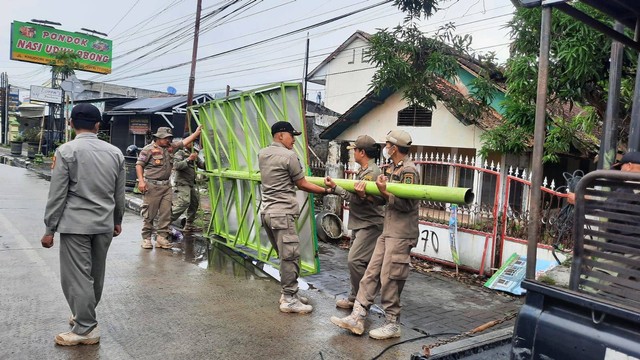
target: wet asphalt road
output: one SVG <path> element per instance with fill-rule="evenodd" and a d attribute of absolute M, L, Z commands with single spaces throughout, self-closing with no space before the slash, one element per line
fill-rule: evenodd
<path fill-rule="evenodd" d="M 0 359 L 328 359 L 372 359 L 391 344 L 420 336 L 417 332 L 403 327 L 402 339 L 380 341 L 350 335 L 331 324 L 329 318 L 337 313 L 333 298 L 313 290 L 304 291 L 316 309 L 309 315 L 282 314 L 278 310 L 279 284 L 269 277 L 247 270 L 251 268 L 213 250 L 207 261 L 207 244 L 189 238 L 171 250 L 142 250 L 139 245 L 140 217 L 127 212 L 123 225 L 123 234 L 114 239 L 109 252 L 103 298 L 97 309 L 102 338 L 98 346 L 62 347 L 55 345 L 53 339 L 56 333 L 68 331 L 67 321 L 69 310 L 59 284 L 58 243 L 51 249 L 43 249 L 38 242 L 44 231 L 43 215 L 49 183 L 28 170 L 0 165 L 0 335 Z M 419 349 L 419 342 L 397 346 L 386 352 L 380 359 L 407 359 Z M 380 324 L 380 319 L 372 318 L 374 325 Z"/>

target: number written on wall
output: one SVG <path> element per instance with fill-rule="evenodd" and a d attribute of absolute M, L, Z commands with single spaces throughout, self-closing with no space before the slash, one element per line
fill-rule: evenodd
<path fill-rule="evenodd" d="M 423 230 L 422 230 L 420 240 L 423 240 L 424 242 L 423 248 L 423 252 L 426 252 L 428 244 L 431 243 L 431 245 L 436 254 L 439 250 L 439 239 L 437 234 L 433 231 L 427 229 Z"/>

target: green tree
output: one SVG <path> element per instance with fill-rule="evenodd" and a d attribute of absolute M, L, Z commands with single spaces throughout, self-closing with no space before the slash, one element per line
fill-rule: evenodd
<path fill-rule="evenodd" d="M 78 55 L 72 51 L 61 50 L 54 54 L 54 59 L 48 63 L 51 67 L 51 72 L 56 79 L 64 80 L 69 76 L 75 74 L 75 69 L 79 69 L 81 68 Z"/>
<path fill-rule="evenodd" d="M 544 150 L 544 161 L 556 161 L 559 154 L 577 150 L 586 155 L 596 153 L 598 148 L 600 131 L 606 108 L 611 40 L 597 31 L 559 11 L 553 11 L 551 35 L 548 94 L 547 129 Z M 483 153 L 492 150 L 508 153 L 519 153 L 526 150 L 533 137 L 537 83 L 541 12 L 540 8 L 528 9 L 517 7 L 511 21 L 507 24 L 512 40 L 510 58 L 506 62 L 507 97 L 504 103 L 505 112 L 502 125 L 483 133 L 484 146 Z M 618 137 L 622 142 L 627 140 L 635 73 L 637 65 L 635 52 L 627 49 L 624 54 L 624 64 L 621 97 L 621 105 Z M 573 6 L 605 23 L 612 25 L 610 19 L 577 1 Z"/>
<path fill-rule="evenodd" d="M 415 24 L 415 20 L 428 17 L 438 10 L 440 5 L 455 0 L 395 0 L 394 4 L 407 14 L 403 24 L 391 30 L 384 29 L 375 34 L 371 41 L 370 55 L 372 62 L 379 67 L 371 83 L 373 89 L 389 88 L 404 92 L 404 97 L 412 104 L 433 108 L 436 100 L 441 101 L 461 119 L 472 122 L 487 110 L 495 88 L 492 80 L 504 70 L 507 88 L 502 124 L 484 132 L 481 153 L 486 156 L 490 151 L 516 154 L 528 151 L 532 146 L 535 116 L 541 12 L 539 8 L 527 9 L 517 6 L 517 0 L 511 0 L 515 7 L 514 16 L 507 24 L 512 41 L 510 57 L 504 65 L 497 65 L 491 54 L 483 58 L 470 56 L 471 37 L 456 35 L 453 24 L 445 25 L 433 38 L 425 37 Z M 545 161 L 557 161 L 559 153 L 567 153 L 576 150 L 586 155 L 596 154 L 599 144 L 599 135 L 606 107 L 611 39 L 559 11 L 554 11 L 552 23 L 548 97 L 547 132 L 545 142 Z M 632 50 L 625 49 L 618 134 L 621 141 L 627 141 L 637 57 Z M 457 70 L 457 61 L 466 59 L 481 65 L 479 76 L 470 87 L 472 98 L 442 91 L 442 79 L 452 80 Z M 573 6 L 603 22 L 611 25 L 612 20 L 577 1 Z"/>
<path fill-rule="evenodd" d="M 448 1 L 430 0 L 397 0 L 393 3 L 407 15 L 402 24 L 392 29 L 381 29 L 371 38 L 368 53 L 371 62 L 378 67 L 372 79 L 371 89 L 378 91 L 387 88 L 397 91 L 402 91 L 404 97 L 410 104 L 432 109 L 436 106 L 436 101 L 442 102 L 456 115 L 468 123 L 473 123 L 488 109 L 488 105 L 492 102 L 495 89 L 491 77 L 499 73 L 492 54 L 483 58 L 475 58 L 470 55 L 472 37 L 468 35 L 462 36 L 455 34 L 455 27 L 451 22 L 440 28 L 432 38 L 424 35 L 415 22 L 422 17 L 427 18 L 437 11 L 439 4 Z M 444 81 L 453 82 L 460 69 L 459 60 L 466 60 L 478 65 L 479 75 L 469 87 L 472 97 L 463 96 Z"/>

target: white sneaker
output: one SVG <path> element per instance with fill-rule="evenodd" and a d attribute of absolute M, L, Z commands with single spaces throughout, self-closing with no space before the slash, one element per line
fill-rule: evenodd
<path fill-rule="evenodd" d="M 295 313 L 304 314 L 312 312 L 313 308 L 311 305 L 307 305 L 302 303 L 299 299 L 295 298 L 290 298 L 284 300 L 279 307 L 280 311 L 286 313 Z"/>
<path fill-rule="evenodd" d="M 90 345 L 99 343 L 100 339 L 99 328 L 96 326 L 92 331 L 85 335 L 79 335 L 72 332 L 73 331 L 63 333 L 56 335 L 55 340 L 56 344 L 64 346 L 74 346 L 80 344 L 85 344 Z"/>
<path fill-rule="evenodd" d="M 401 336 L 401 330 L 398 322 L 386 321 L 384 325 L 378 328 L 374 329 L 369 332 L 369 336 L 374 339 L 378 339 L 382 340 L 387 339 L 396 338 Z"/>

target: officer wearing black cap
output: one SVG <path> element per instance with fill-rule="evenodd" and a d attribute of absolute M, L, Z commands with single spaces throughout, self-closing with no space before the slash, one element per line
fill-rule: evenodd
<path fill-rule="evenodd" d="M 324 188 L 308 182 L 305 178 L 305 172 L 295 152 L 292 151 L 296 136 L 301 134 L 289 122 L 279 121 L 272 125 L 271 130 L 273 141 L 269 146 L 260 150 L 258 154 L 258 159 L 261 176 L 261 189 L 262 201 L 261 218 L 263 226 L 273 247 L 277 252 L 280 258 L 280 271 L 282 291 L 279 308 L 281 312 L 290 313 L 309 313 L 314 309 L 308 303 L 308 299 L 298 295 L 298 282 L 300 253 L 299 248 L 299 240 L 295 226 L 295 220 L 299 215 L 299 206 L 296 197 L 296 187 L 301 190 L 318 194 L 334 193 L 335 188 Z M 326 178 L 324 184 L 328 186 L 330 178 Z"/>
<path fill-rule="evenodd" d="M 53 159 L 50 186 L 44 221 L 46 226 L 46 232 L 41 241 L 43 247 L 50 248 L 53 244 L 55 231 L 60 233 L 60 276 L 62 288 L 72 314 L 70 321 L 73 327 L 71 331 L 59 334 L 55 338 L 55 342 L 61 345 L 94 344 L 100 340 L 95 308 L 100 300 L 103 287 L 107 252 L 113 237 L 120 235 L 125 201 L 125 174 L 123 154 L 118 148 L 97 138 L 97 133 L 101 119 L 100 111 L 91 104 L 79 104 L 74 107 L 71 114 L 71 124 L 76 133 L 75 139 L 60 146 Z"/>
<path fill-rule="evenodd" d="M 145 249 L 153 249 L 151 240 L 154 219 L 158 216 L 156 243 L 156 247 L 168 249 L 172 247 L 169 237 L 169 227 L 171 219 L 172 197 L 172 188 L 169 180 L 172 169 L 172 155 L 176 151 L 191 143 L 200 136 L 202 126 L 198 126 L 195 132 L 181 141 L 173 142 L 173 134 L 170 127 L 160 127 L 153 136 L 155 141 L 144 147 L 138 156 L 136 164 L 136 171 L 139 190 L 144 193 L 143 203 L 141 213 L 143 220 L 141 247 Z"/>

